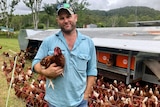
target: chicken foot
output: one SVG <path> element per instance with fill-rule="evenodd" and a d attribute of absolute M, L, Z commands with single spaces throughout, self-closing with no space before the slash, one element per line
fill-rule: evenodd
<path fill-rule="evenodd" d="M 51 86 L 54 91 L 54 85 L 51 79 L 49 79 L 48 89 L 50 86 Z"/>

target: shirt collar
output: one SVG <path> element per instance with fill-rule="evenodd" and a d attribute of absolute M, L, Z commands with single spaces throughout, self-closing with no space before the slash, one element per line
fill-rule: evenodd
<path fill-rule="evenodd" d="M 85 36 L 82 36 L 83 34 L 77 30 L 76 29 L 78 36 L 77 40 L 78 38 L 78 40 L 82 40 L 86 39 Z M 60 32 L 56 33 L 56 36 L 60 38 L 60 39 L 64 39 L 64 37 L 62 31 L 58 31 Z"/>
<path fill-rule="evenodd" d="M 81 33 L 77 30 L 76 29 L 77 33 L 78 37 L 77 37 L 76 41 L 72 50 L 74 50 L 78 45 L 79 47 L 79 45 L 82 41 L 86 39 L 86 37 Z M 63 35 L 62 31 L 58 31 L 60 32 L 56 33 L 56 35 L 62 42 L 63 40 L 63 43 L 67 45 L 66 41 Z"/>

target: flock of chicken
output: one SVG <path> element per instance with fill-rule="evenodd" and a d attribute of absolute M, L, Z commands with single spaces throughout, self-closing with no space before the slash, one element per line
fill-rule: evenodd
<path fill-rule="evenodd" d="M 96 83 L 93 87 L 93 90 L 89 100 L 89 107 L 160 107 L 160 94 L 159 96 L 160 87 L 159 85 L 141 84 L 142 83 L 138 82 L 135 84 L 129 84 L 127 85 L 122 82 L 120 82 L 116 80 L 112 81 L 104 77 L 100 74 L 97 77 Z M 48 107 L 47 103 L 44 99 L 46 83 L 45 85 L 46 78 L 44 76 L 34 73 L 31 71 L 31 67 L 27 67 L 25 66 L 26 62 L 26 58 L 24 56 L 25 53 L 21 52 L 15 55 L 19 56 L 18 57 L 14 73 L 13 80 L 11 75 L 14 65 L 14 61 L 15 57 L 11 57 L 7 52 L 3 52 L 2 56 L 6 58 L 4 59 L 9 59 L 4 61 L 2 67 L 2 71 L 4 74 L 6 78 L 8 85 L 12 82 L 12 87 L 15 91 L 15 95 L 19 98 L 23 99 L 26 103 L 26 107 Z"/>
<path fill-rule="evenodd" d="M 141 81 L 136 83 L 130 84 L 127 85 L 122 82 L 118 82 L 117 80 L 110 80 L 103 76 L 99 74 L 95 85 L 94 85 L 92 94 L 91 94 L 89 102 L 90 107 L 160 107 L 160 94 L 159 96 L 160 87 L 159 85 L 146 83 Z"/>
<path fill-rule="evenodd" d="M 5 57 L 5 61 L 3 61 L 3 64 L 1 68 L 6 78 L 8 84 L 9 86 L 11 81 L 12 85 L 13 90 L 14 88 L 15 94 L 18 98 L 20 98 L 26 103 L 26 107 L 48 107 L 48 105 L 46 101 L 44 99 L 46 83 L 45 85 L 46 78 L 45 77 L 41 75 L 37 75 L 35 74 L 31 71 L 31 67 L 25 67 L 26 61 L 24 56 L 21 52 L 17 54 L 17 60 L 15 68 L 13 78 L 12 75 L 14 64 L 14 60 L 16 56 L 15 57 L 11 57 L 8 52 L 3 52 L 3 56 Z"/>

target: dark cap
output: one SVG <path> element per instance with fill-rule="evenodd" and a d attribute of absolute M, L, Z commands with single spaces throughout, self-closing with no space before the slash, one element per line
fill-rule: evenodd
<path fill-rule="evenodd" d="M 57 16 L 59 14 L 60 10 L 66 10 L 71 14 L 75 14 L 75 12 L 73 6 L 67 3 L 60 3 L 62 4 L 58 4 L 56 9 L 57 13 Z"/>

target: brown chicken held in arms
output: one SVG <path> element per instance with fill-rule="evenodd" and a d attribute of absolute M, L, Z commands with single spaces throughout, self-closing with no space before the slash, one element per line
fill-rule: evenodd
<path fill-rule="evenodd" d="M 65 64 L 65 59 L 63 54 L 62 53 L 60 48 L 59 47 L 55 47 L 54 50 L 54 52 L 52 56 L 47 56 L 42 59 L 40 63 L 41 65 L 45 67 L 45 69 L 49 67 L 52 63 L 54 63 L 58 66 L 61 66 L 63 68 Z"/>
<path fill-rule="evenodd" d="M 63 54 L 62 53 L 61 49 L 59 47 L 55 47 L 54 50 L 54 52 L 52 56 L 47 56 L 42 59 L 40 63 L 43 67 L 44 66 L 45 69 L 49 67 L 52 63 L 54 63 L 58 66 L 62 66 L 60 67 L 64 68 L 65 62 L 65 58 Z M 53 90 L 54 88 L 54 86 L 50 78 L 50 82 L 48 86 L 48 87 L 51 86 Z"/>

